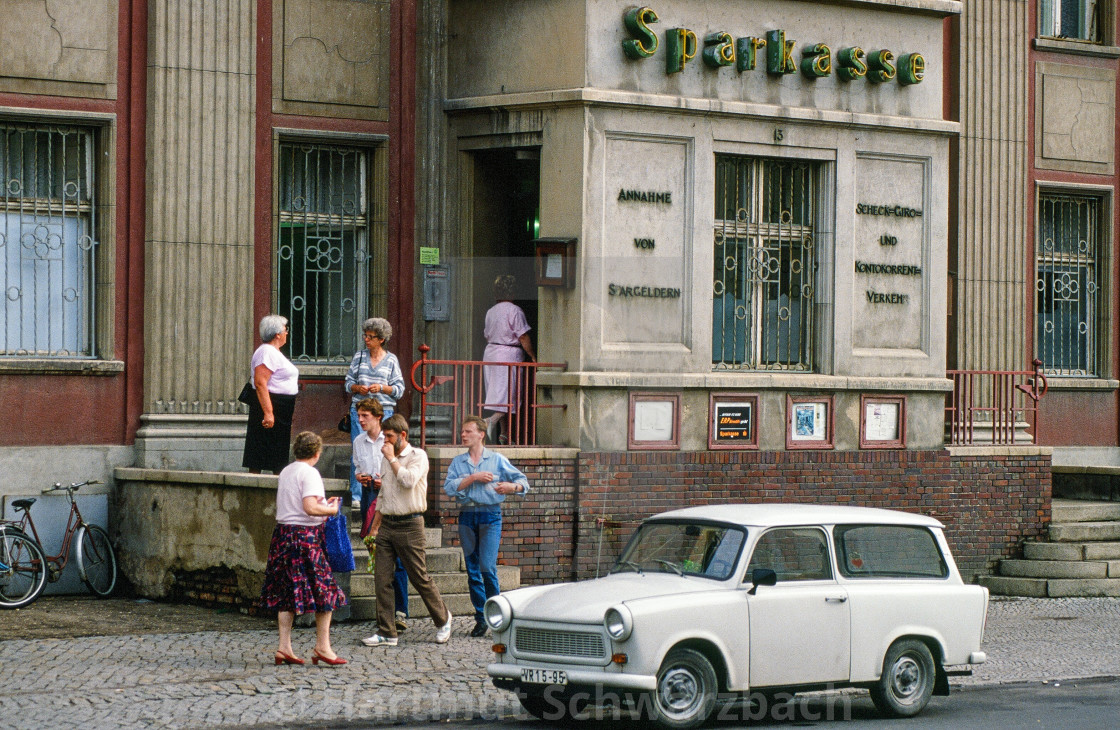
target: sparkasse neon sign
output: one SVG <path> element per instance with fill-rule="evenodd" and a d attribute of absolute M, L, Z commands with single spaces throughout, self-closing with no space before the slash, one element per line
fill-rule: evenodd
<path fill-rule="evenodd" d="M 734 67 L 738 73 L 754 70 L 763 60 L 766 72 L 773 75 L 793 74 L 799 72 L 808 79 L 827 77 L 835 73 L 843 81 L 853 81 L 864 78 L 875 83 L 895 81 L 903 85 L 919 84 L 924 78 L 927 63 L 920 53 L 908 53 L 897 56 L 889 49 L 880 49 L 868 53 L 858 46 L 846 47 L 834 53 L 828 45 L 818 43 L 802 47 L 800 64 L 793 58 L 797 41 L 786 38 L 785 30 L 770 30 L 762 37 L 734 37 L 726 31 L 708 32 L 703 39 L 703 49 L 695 32 L 686 28 L 670 28 L 664 32 L 666 74 L 680 73 L 699 52 L 704 65 L 717 70 L 724 67 Z M 649 26 L 660 21 L 656 12 L 648 7 L 636 7 L 624 12 L 624 24 L 631 37 L 621 43 L 627 58 L 642 60 L 654 56 L 659 49 L 659 37 Z"/>

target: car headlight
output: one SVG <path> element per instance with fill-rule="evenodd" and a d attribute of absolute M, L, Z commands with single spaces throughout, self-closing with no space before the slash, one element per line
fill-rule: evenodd
<path fill-rule="evenodd" d="M 500 594 L 487 600 L 483 611 L 485 620 L 492 630 L 496 632 L 505 630 L 510 625 L 512 618 L 512 608 L 508 600 Z"/>
<path fill-rule="evenodd" d="M 629 637 L 633 629 L 633 619 L 629 609 L 623 605 L 612 607 L 605 612 L 604 619 L 604 626 L 609 636 L 616 641 L 624 641 Z"/>

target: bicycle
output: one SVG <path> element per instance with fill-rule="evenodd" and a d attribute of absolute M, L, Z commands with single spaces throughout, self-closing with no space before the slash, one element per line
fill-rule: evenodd
<path fill-rule="evenodd" d="M 34 548 L 44 557 L 37 562 L 45 568 L 47 582 L 57 582 L 69 561 L 71 547 L 76 536 L 75 558 L 81 579 L 90 591 L 98 597 L 108 597 L 115 587 L 118 573 L 116 556 L 107 532 L 99 526 L 85 521 L 74 498 L 74 494 L 80 487 L 100 483 L 94 479 L 65 486 L 58 483 L 41 493 L 46 494 L 64 490 L 71 504 L 60 552 L 56 555 L 46 554 L 30 511 L 36 499 L 28 498 L 13 500 L 12 505 L 15 510 L 24 514 L 18 521 L 7 521 L 3 523 L 8 534 L 16 533 L 20 536 L 33 540 Z M 43 588 L 41 584 L 38 591 L 33 593 L 28 590 L 20 605 L 26 605 L 37 598 Z M 34 567 L 35 560 L 25 559 L 20 565 Z M 0 606 L 7 608 L 19 607 L 0 602 Z M 15 542 L 25 545 L 28 543 L 16 539 Z"/>
<path fill-rule="evenodd" d="M 39 544 L 24 533 L 8 523 L 0 523 L 0 609 L 16 609 L 27 605 L 36 600 L 45 587 L 47 573 L 45 556 Z"/>

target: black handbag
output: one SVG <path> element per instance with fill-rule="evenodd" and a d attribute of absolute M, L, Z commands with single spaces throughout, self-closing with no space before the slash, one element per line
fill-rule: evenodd
<path fill-rule="evenodd" d="M 250 405 L 257 400 L 256 391 L 251 382 L 247 382 L 238 396 L 237 400 L 247 405 Z"/>
<path fill-rule="evenodd" d="M 348 410 L 340 420 L 337 425 L 337 429 L 341 432 L 349 434 L 351 433 L 351 415 Z"/>

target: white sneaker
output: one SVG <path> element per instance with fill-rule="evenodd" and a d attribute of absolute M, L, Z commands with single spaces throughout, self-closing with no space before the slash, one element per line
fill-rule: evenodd
<path fill-rule="evenodd" d="M 449 610 L 447 621 L 443 626 L 438 627 L 435 637 L 435 643 L 442 644 L 448 642 L 451 636 L 452 624 L 452 616 Z"/>
<path fill-rule="evenodd" d="M 394 637 L 385 637 L 377 633 L 361 640 L 363 644 L 370 647 L 387 646 L 397 646 L 398 642 L 398 638 Z"/>

